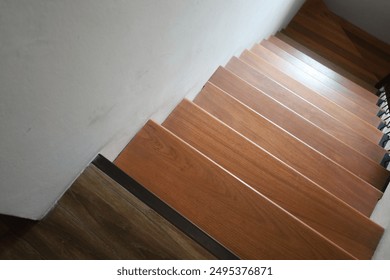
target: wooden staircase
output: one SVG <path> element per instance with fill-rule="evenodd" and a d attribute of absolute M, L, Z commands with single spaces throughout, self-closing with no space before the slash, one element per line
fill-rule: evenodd
<path fill-rule="evenodd" d="M 371 259 L 383 233 L 383 229 L 368 218 L 388 185 L 390 172 L 382 165 L 388 151 L 382 147 L 389 137 L 377 128 L 384 126 L 374 85 L 386 66 L 386 56 L 377 71 L 373 71 L 373 65 L 365 66 L 373 53 L 361 54 L 370 38 L 331 13 L 320 1 L 308 1 L 284 31 L 244 51 L 239 58 L 233 57 L 225 67 L 219 67 L 193 101 L 184 99 L 161 125 L 149 120 L 117 158 L 114 164 L 237 256 L 244 259 Z M 378 48 L 386 50 L 382 43 Z"/>
<path fill-rule="evenodd" d="M 40 225 L 26 225 L 31 230 L 12 229 L 12 222 L 0 217 L 0 247 L 8 248 L 0 251 L 0 258 L 17 258 L 26 247 L 30 258 L 215 259 L 371 259 L 385 230 L 371 220 L 370 216 L 389 183 L 390 174 L 386 167 L 390 157 L 384 147 L 390 137 L 380 129 L 387 129 L 389 115 L 384 94 L 378 97 L 374 85 L 390 71 L 390 47 L 330 12 L 320 0 L 308 0 L 285 30 L 256 45 L 217 69 L 193 101 L 184 99 L 160 125 L 150 119 L 112 163 L 100 155 L 63 197 L 58 205 Z M 63 248 L 64 255 L 57 255 L 50 249 L 57 246 Z M 12 251 L 6 244 L 15 244 Z M 94 211 L 94 207 L 100 207 L 101 212 Z M 75 234 L 83 229 L 86 234 Z"/>

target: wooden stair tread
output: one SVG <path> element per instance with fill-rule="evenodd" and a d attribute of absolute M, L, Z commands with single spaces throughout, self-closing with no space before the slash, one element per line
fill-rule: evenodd
<path fill-rule="evenodd" d="M 126 147 L 116 161 L 116 165 L 155 194 L 240 257 L 244 259 L 352 259 L 352 256 L 322 236 L 259 193 L 231 175 L 187 144 L 165 129 L 150 120 Z"/>
<path fill-rule="evenodd" d="M 286 61 L 301 69 L 305 72 L 344 96 L 345 96 L 359 105 L 363 107 L 367 104 L 367 108 L 375 108 L 375 112 L 379 111 L 376 105 L 377 99 L 376 95 L 356 92 L 333 80 L 324 74 L 310 66 L 304 63 L 290 54 L 286 51 L 281 48 L 277 45 L 270 41 L 264 41 L 260 44 L 273 52 Z"/>
<path fill-rule="evenodd" d="M 249 69 L 248 66 L 238 60 L 233 59 L 228 64 L 229 68 L 236 73 L 236 75 L 229 71 L 221 67 L 212 76 L 209 81 L 213 84 L 267 118 L 291 133 L 314 148 L 367 182 L 378 188 L 383 188 L 389 178 L 390 172 L 378 164 L 367 158 L 347 145 L 327 135 L 319 129 L 312 130 L 313 126 L 309 124 L 304 120 L 288 112 L 286 108 L 275 102 L 269 96 L 275 92 L 274 98 L 277 93 L 285 100 L 290 98 L 294 95 L 281 87 L 276 87 Z M 301 122 L 302 130 L 312 132 L 309 134 L 293 134 L 297 132 L 295 122 Z M 331 117 L 324 115 L 320 115 L 324 120 L 328 120 L 336 129 L 337 124 L 331 123 Z M 315 133 L 316 137 L 313 140 L 312 133 Z M 310 113 L 310 108 L 305 109 Z M 302 100 L 299 104 L 305 104 Z M 264 91 L 261 87 L 265 86 Z"/>
<path fill-rule="evenodd" d="M 250 51 L 244 51 L 239 58 L 254 67 L 258 69 L 257 65 L 261 60 L 261 63 L 266 62 L 268 66 L 270 65 L 287 76 L 288 76 L 288 79 L 292 79 L 302 85 L 306 88 L 310 90 L 311 94 L 315 93 L 321 96 L 354 115 L 363 121 L 375 127 L 377 127 L 381 121 L 379 117 L 376 116 L 376 112 L 369 112 L 351 101 L 329 89 L 325 88 L 325 92 L 323 91 L 324 87 L 320 85 L 305 74 L 301 73 L 297 70 L 294 75 L 295 69 L 291 69 L 281 68 L 272 61 L 274 57 L 272 57 L 272 52 L 270 57 L 266 58 L 269 54 L 260 56 L 257 52 L 257 54 Z M 317 99 L 319 97 L 313 97 Z M 379 111 L 378 107 L 376 111 Z"/>
<path fill-rule="evenodd" d="M 301 82 L 310 88 L 315 91 L 336 103 L 342 107 L 357 115 L 364 120 L 369 121 L 374 117 L 374 122 L 378 122 L 378 118 L 376 115 L 378 111 L 378 107 L 374 104 L 368 104 L 371 106 L 366 106 L 362 107 L 362 104 L 358 104 L 354 101 L 341 94 L 323 84 L 314 78 L 308 75 L 297 67 L 285 61 L 272 52 L 260 45 L 255 45 L 251 50 L 254 54 L 259 56 L 265 60 L 279 68 L 279 69 L 298 81 Z"/>
<path fill-rule="evenodd" d="M 289 24 L 287 29 L 295 31 L 316 43 L 311 46 L 316 46 L 315 51 L 325 51 L 330 54 L 329 59 L 335 60 L 344 64 L 344 67 L 349 67 L 348 70 L 353 71 L 358 74 L 367 81 L 371 81 L 376 79 L 375 75 L 370 71 L 370 67 L 366 63 L 359 52 L 338 23 L 329 15 L 331 14 L 328 10 L 325 17 L 321 17 L 314 13 L 309 16 L 303 12 L 298 12 Z M 321 25 L 317 22 L 326 20 L 326 22 Z M 332 26 L 328 25 L 329 21 L 332 21 Z M 323 29 L 330 29 L 327 32 Z M 321 29 L 321 33 L 317 31 Z M 344 60 L 340 60 L 341 57 Z"/>
<path fill-rule="evenodd" d="M 220 89 L 208 83 L 196 97 L 193 102 L 223 122 L 227 125 L 255 143 L 294 169 L 310 179 L 334 195 L 359 211 L 365 215 L 370 215 L 382 193 L 369 184 L 327 158 L 289 133 L 259 114 L 235 99 Z M 293 112 L 288 118 L 294 125 Z M 316 133 L 309 131 L 310 136 Z"/>
<path fill-rule="evenodd" d="M 349 88 L 362 96 L 365 96 L 369 101 L 373 102 L 377 102 L 377 96 L 373 94 L 373 92 L 368 90 L 362 86 L 356 83 L 351 80 L 346 78 L 335 71 L 329 68 L 325 65 L 312 58 L 289 44 L 278 37 L 272 36 L 269 39 L 269 41 L 278 46 L 307 65 L 309 65 L 318 71 L 326 75 L 330 78 L 339 83 Z"/>
<path fill-rule="evenodd" d="M 183 100 L 164 122 L 163 126 L 202 153 L 280 206 L 339 246 L 359 259 L 371 259 L 371 258 L 383 232 L 382 228 L 340 200 L 268 153 L 222 123 L 189 101 Z"/>
<path fill-rule="evenodd" d="M 364 133 L 358 132 L 351 127 L 333 117 L 326 112 L 318 108 L 290 90 L 278 84 L 261 72 L 236 58 L 232 58 L 229 62 L 226 67 L 236 75 L 273 98 L 319 127 L 328 133 L 339 139 L 343 142 L 349 145 L 354 149 L 363 151 L 371 147 L 377 150 L 377 145 L 383 137 L 383 133 L 373 126 L 366 125 Z"/>
<path fill-rule="evenodd" d="M 300 51 L 309 57 L 322 64 L 334 71 L 340 75 L 358 84 L 363 87 L 369 91 L 374 93 L 375 91 L 374 85 L 369 83 L 354 75 L 350 72 L 346 70 L 338 65 L 322 56 L 296 41 L 292 37 L 288 36 L 284 30 L 274 35 L 279 39 L 287 43 Z"/>
<path fill-rule="evenodd" d="M 304 26 L 319 36 L 333 43 L 335 46 L 327 44 L 324 45 L 348 58 L 350 62 L 359 65 L 363 68 L 369 70 L 372 74 L 378 78 L 382 77 L 388 73 L 389 67 L 390 65 L 386 64 L 386 59 L 387 55 L 385 50 L 389 48 L 386 44 L 357 28 L 350 23 L 344 24 L 347 22 L 329 10 L 325 5 L 321 5 L 321 8 L 317 5 L 311 8 L 309 13 L 307 9 L 301 9 L 293 20 L 299 22 Z"/>
<path fill-rule="evenodd" d="M 318 40 L 321 39 L 316 37 L 314 33 L 309 31 L 303 27 L 297 24 L 293 25 L 290 24 L 288 28 L 284 29 L 284 33 L 313 51 L 318 52 L 318 54 L 338 65 L 369 84 L 373 85 L 377 79 L 375 76 L 358 66 L 352 63 L 345 57 L 331 50 L 324 46 L 324 42 L 319 43 Z"/>
<path fill-rule="evenodd" d="M 246 52 L 241 55 L 242 60 L 263 73 L 266 71 L 265 74 L 270 76 L 275 81 L 281 84 L 291 90 L 298 95 L 322 110 L 354 129 L 361 135 L 368 135 L 372 130 L 376 131 L 376 128 L 363 121 L 356 116 L 351 114 L 324 98 L 319 95 L 317 95 L 298 82 L 294 80 L 274 67 L 271 67 L 253 54 L 249 52 Z M 363 139 L 361 143 L 357 143 L 352 148 L 357 150 L 361 153 L 375 162 L 380 163 L 386 153 L 386 150 L 368 140 Z M 233 68 L 233 63 L 239 64 L 236 58 L 232 58 L 226 67 L 229 70 L 233 71 L 238 74 L 241 68 Z"/>

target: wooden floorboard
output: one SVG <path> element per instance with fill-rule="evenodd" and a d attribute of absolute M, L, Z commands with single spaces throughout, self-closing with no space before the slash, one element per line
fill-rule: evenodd
<path fill-rule="evenodd" d="M 231 175 L 162 127 L 153 122 L 149 121 L 125 148 L 115 162 L 123 170 L 209 234 L 241 258 L 246 259 L 349 259 L 353 257 L 272 202 L 259 193 Z"/>
<path fill-rule="evenodd" d="M 273 155 L 330 192 L 356 209 L 366 215 L 370 215 L 382 193 L 369 184 L 324 156 L 267 119 L 211 84 L 207 84 L 193 102 L 205 110 Z M 292 123 L 294 125 L 294 120 L 289 118 Z M 311 136 L 315 133 L 308 131 Z"/>
<path fill-rule="evenodd" d="M 319 95 L 316 94 L 298 82 L 289 77 L 263 61 L 252 54 L 248 52 L 249 53 L 243 53 L 241 57 L 244 61 L 263 73 L 270 76 L 275 81 L 286 87 L 298 95 L 314 105 L 347 125 L 358 132 L 362 136 L 368 135 L 372 130 L 376 130 L 376 128 L 365 122 L 356 116 L 352 114 Z M 368 139 L 362 138 L 361 142 L 357 142 L 351 147 L 370 159 L 377 163 L 380 163 L 387 151 Z M 232 58 L 226 66 L 227 69 L 237 74 L 242 73 L 240 68 L 236 67 L 236 65 L 242 65 L 237 58 Z"/>
<path fill-rule="evenodd" d="M 174 110 L 164 122 L 163 126 L 224 168 L 276 203 L 302 221 L 359 259 L 371 259 L 377 245 L 383 232 L 382 228 L 354 209 L 300 174 L 221 122 L 216 119 L 190 101 L 183 100 Z"/>
<path fill-rule="evenodd" d="M 293 134 L 298 138 L 356 175 L 367 182 L 378 188 L 383 188 L 386 184 L 390 174 L 385 168 L 364 156 L 349 146 L 327 134 L 311 124 L 306 120 L 299 117 L 292 113 L 282 105 L 272 100 L 269 96 L 274 97 L 276 101 L 279 95 L 285 104 L 290 105 L 288 101 L 294 94 L 281 87 L 277 87 L 268 80 L 260 76 L 258 72 L 252 71 L 253 69 L 238 60 L 231 60 L 230 64 L 230 69 L 235 70 L 236 75 L 229 71 L 221 67 L 212 76 L 209 81 L 215 85 L 283 128 Z M 303 114 L 315 123 L 317 111 L 313 111 L 309 106 L 302 109 L 309 114 Z M 328 121 L 334 129 L 337 129 L 337 123 L 331 122 L 331 117 L 321 113 L 319 120 Z M 305 105 L 303 100 L 296 100 L 298 104 Z M 298 125 L 295 123 L 300 123 L 302 130 L 297 130 Z M 346 137 L 352 138 L 356 136 L 352 133 Z M 347 132 L 349 127 L 343 128 L 341 125 L 341 129 Z M 313 133 L 317 137 L 310 137 Z"/>
<path fill-rule="evenodd" d="M 7 255 L 0 257 L 18 259 L 30 258 L 57 259 L 215 259 L 212 255 L 177 229 L 99 170 L 91 164 L 83 173 L 66 193 L 58 204 L 44 220 L 34 223 L 26 222 L 28 227 L 19 226 L 24 222 L 13 217 L 13 223 L 8 222 L 10 229 L 9 234 L 18 241 L 16 245 L 8 243 L 6 247 Z M 37 256 L 25 253 L 19 249 L 21 245 L 28 246 L 30 252 L 38 252 Z"/>

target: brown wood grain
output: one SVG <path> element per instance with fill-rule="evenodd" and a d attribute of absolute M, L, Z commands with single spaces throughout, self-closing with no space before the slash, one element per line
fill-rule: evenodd
<path fill-rule="evenodd" d="M 369 121 L 373 119 L 377 121 L 378 117 L 376 115 L 378 111 L 378 107 L 374 104 L 366 103 L 371 106 L 363 106 L 359 102 L 359 104 L 343 95 L 343 94 L 334 90 L 320 82 L 314 78 L 310 76 L 300 69 L 289 63 L 285 61 L 272 52 L 260 45 L 255 44 L 251 51 L 255 54 L 272 64 L 296 80 L 302 83 L 313 90 L 331 100 L 337 104 L 355 114 L 364 120 Z"/>
<path fill-rule="evenodd" d="M 362 58 L 361 54 L 350 40 L 336 20 L 332 17 L 330 12 L 324 8 L 323 11 L 318 11 L 318 8 L 313 6 L 310 12 L 306 12 L 302 11 L 297 13 L 293 19 L 289 24 L 288 29 L 293 29 L 301 34 L 310 38 L 318 44 L 324 49 L 333 54 L 332 59 L 338 59 L 335 56 L 341 57 L 345 59 L 344 63 L 347 62 L 347 66 L 352 70 L 358 72 L 367 80 L 376 78 L 368 64 Z"/>
<path fill-rule="evenodd" d="M 306 55 L 322 64 L 336 72 L 346 78 L 356 83 L 373 93 L 377 90 L 374 88 L 374 84 L 369 83 L 354 75 L 350 72 L 341 67 L 333 62 L 327 59 L 303 45 L 288 36 L 284 30 L 281 31 L 274 36 L 287 43 Z"/>
<path fill-rule="evenodd" d="M 334 46 L 327 46 L 329 47 L 339 52 L 349 59 L 353 63 L 357 64 L 373 73 L 377 78 L 385 75 L 388 71 L 390 65 L 386 65 L 384 57 L 385 52 L 382 51 L 381 46 L 387 45 L 377 39 L 370 38 L 365 34 L 361 32 L 356 32 L 359 28 L 349 29 L 349 25 L 354 27 L 350 22 L 346 27 L 344 23 L 346 21 L 337 16 L 333 13 L 324 5 L 314 5 L 309 9 L 302 9 L 293 20 L 298 22 L 313 32 L 333 43 L 337 48 L 335 49 Z"/>
<path fill-rule="evenodd" d="M 44 257 L 28 243 L 22 238 L 23 235 L 35 222 L 3 215 L 0 215 L 0 260 L 40 260 Z M 15 222 L 15 220 L 21 221 L 17 224 Z"/>
<path fill-rule="evenodd" d="M 6 243 L 5 248 L 6 255 L 0 253 L 0 257 L 18 259 L 76 259 L 215 259 L 212 255 L 169 223 L 155 212 L 124 189 L 94 166 L 90 165 L 81 175 L 61 199 L 59 203 L 48 215 L 44 220 L 24 228 L 24 222 L 17 219 L 9 226 L 12 230 L 11 238 L 16 239 L 15 243 Z M 2 235 L 0 244 L 5 240 Z"/>
<path fill-rule="evenodd" d="M 323 43 L 319 43 L 315 35 L 311 32 L 307 32 L 304 27 L 297 25 L 290 25 L 283 32 L 306 47 L 312 50 L 327 59 L 338 65 L 364 81 L 370 85 L 374 85 L 377 78 L 373 75 L 364 70 L 360 67 L 353 64 L 345 57 L 324 46 Z"/>
<path fill-rule="evenodd" d="M 337 72 L 307 55 L 283 40 L 280 37 L 270 36 L 269 41 L 278 46 L 304 63 L 310 66 L 324 74 L 335 81 L 349 88 L 362 96 L 366 97 L 372 102 L 376 102 L 377 96 L 372 93 L 373 89 L 369 90 L 355 82 L 351 80 L 346 78 Z"/>
<path fill-rule="evenodd" d="M 231 175 L 187 144 L 154 122 L 149 121 L 127 146 L 115 162 L 119 167 L 209 234 L 240 257 L 244 259 L 352 259 L 352 256 L 322 236 L 259 193 Z"/>
<path fill-rule="evenodd" d="M 286 131 L 216 87 L 211 84 L 207 84 L 193 102 L 205 110 L 270 153 L 319 185 L 356 209 L 366 215 L 370 215 L 378 200 L 381 196 L 381 192 L 376 189 L 350 172 L 318 152 Z M 291 123 L 295 125 L 294 119 L 289 117 Z M 306 131 L 310 135 L 316 135 L 311 131 Z M 298 122 L 295 129 L 300 129 Z"/>
<path fill-rule="evenodd" d="M 356 175 L 367 182 L 378 188 L 385 186 L 390 174 L 385 168 L 369 159 L 349 146 L 338 140 L 310 124 L 307 120 L 309 120 L 315 124 L 321 121 L 328 122 L 332 126 L 323 128 L 332 134 L 332 130 L 338 127 L 348 135 L 345 135 L 351 139 L 356 136 L 352 131 L 348 134 L 349 128 L 332 121 L 332 117 L 306 106 L 304 100 L 293 99 L 294 94 L 281 87 L 276 86 L 253 69 L 238 60 L 233 60 L 228 64 L 235 74 L 221 67 L 212 76 L 209 81 L 213 84 L 259 113 L 276 124 L 293 134 L 298 138 Z M 269 97 L 272 97 L 290 108 L 297 107 L 291 102 L 295 102 L 302 106 L 303 116 L 307 118 L 306 120 L 299 117 L 292 113 L 286 108 Z M 300 123 L 302 129 L 296 130 L 296 123 Z M 333 132 L 333 136 L 337 136 L 337 132 Z M 358 136 L 356 141 L 361 141 Z M 316 137 L 310 137 L 314 133 Z M 308 130 L 310 134 L 305 133 Z M 299 107 L 295 112 L 299 111 Z M 317 117 L 319 120 L 315 121 Z"/>
<path fill-rule="evenodd" d="M 372 130 L 376 131 L 377 129 L 363 120 L 333 103 L 322 96 L 316 94 L 306 87 L 274 67 L 255 55 L 249 52 L 245 52 L 241 55 L 241 59 L 254 68 L 264 74 L 270 77 L 275 81 L 286 87 L 310 103 L 319 108 L 354 130 L 364 137 L 368 136 Z M 364 143 L 357 143 L 356 146 L 350 148 L 359 149 L 358 151 L 375 162 L 380 163 L 387 151 L 378 145 L 373 143 L 367 139 Z M 232 58 L 230 62 L 226 65 L 227 69 L 233 71 L 233 67 L 232 66 L 233 62 L 237 64 L 237 58 Z M 239 68 L 234 71 L 234 73 L 239 73 Z"/>
<path fill-rule="evenodd" d="M 113 252 L 122 258 L 127 259 L 194 259 L 213 258 L 213 256 L 159 215 L 142 202 L 116 183 L 95 167 L 92 165 L 85 175 L 79 179 L 69 192 L 67 192 L 59 204 L 64 205 L 72 215 L 79 215 L 83 217 L 83 224 L 86 229 L 93 232 L 101 240 L 108 244 Z M 108 181 L 111 183 L 110 188 L 105 185 Z M 99 211 L 95 211 L 98 207 Z"/>
<path fill-rule="evenodd" d="M 336 91 L 363 107 L 368 106 L 375 108 L 376 113 L 378 111 L 378 107 L 376 106 L 377 98 L 375 95 L 366 92 L 362 93 L 349 88 L 335 81 L 326 75 L 314 68 L 306 64 L 295 57 L 277 45 L 270 41 L 264 41 L 260 44 L 273 52 L 286 61 L 292 64 L 296 67 L 301 69 L 305 72 L 331 88 Z"/>
<path fill-rule="evenodd" d="M 360 213 L 291 168 L 213 117 L 190 101 L 183 100 L 164 122 L 163 126 L 224 168 L 239 178 L 305 223 L 359 259 L 371 259 L 377 245 L 383 232 L 382 228 Z"/>

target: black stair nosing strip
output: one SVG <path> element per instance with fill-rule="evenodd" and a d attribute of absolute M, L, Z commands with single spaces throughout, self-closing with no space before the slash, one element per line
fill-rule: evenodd
<path fill-rule="evenodd" d="M 92 161 L 94 165 L 119 184 L 147 205 L 172 224 L 219 259 L 228 260 L 239 260 L 240 258 L 213 238 L 199 228 L 190 221 L 168 205 L 124 172 L 113 163 L 100 154 Z"/>
<path fill-rule="evenodd" d="M 383 135 L 379 143 L 380 146 L 384 148 L 387 143 L 388 142 L 390 138 L 388 134 L 383 134 Z"/>
<path fill-rule="evenodd" d="M 386 123 L 382 121 L 381 121 L 379 125 L 378 124 L 378 129 L 381 130 L 382 130 L 386 127 Z"/>

